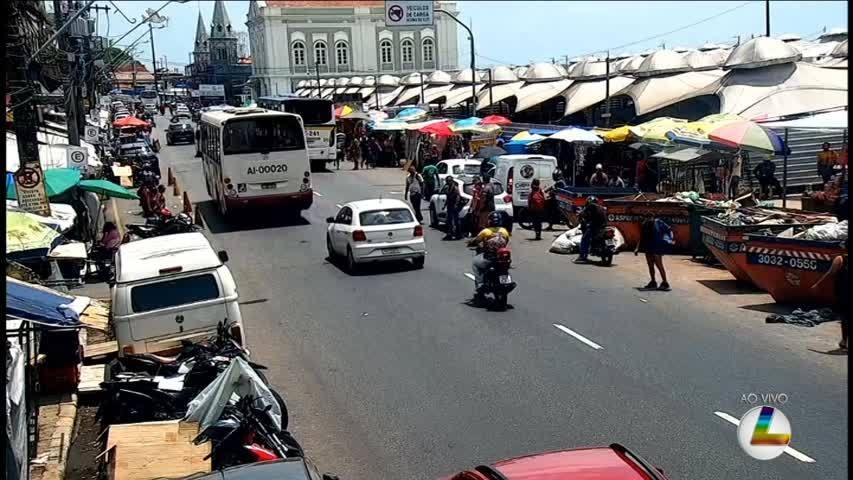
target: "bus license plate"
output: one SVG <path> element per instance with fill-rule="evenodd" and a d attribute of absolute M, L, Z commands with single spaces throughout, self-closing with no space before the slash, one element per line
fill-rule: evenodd
<path fill-rule="evenodd" d="M 381 250 L 382 254 L 387 255 L 392 255 L 401 253 L 399 248 L 386 248 Z"/>
<path fill-rule="evenodd" d="M 277 188 L 277 184 L 276 182 L 273 182 L 269 183 L 262 183 L 261 185 L 261 189 L 273 189 Z"/>
<path fill-rule="evenodd" d="M 507 284 L 511 283 L 512 279 L 511 280 L 511 275 L 501 275 L 499 278 L 499 283 L 502 284 Z"/>

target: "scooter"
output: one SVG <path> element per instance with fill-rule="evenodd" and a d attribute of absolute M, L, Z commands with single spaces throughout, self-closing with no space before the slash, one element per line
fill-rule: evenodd
<path fill-rule="evenodd" d="M 496 259 L 489 266 L 484 275 L 483 281 L 478 292 L 481 296 L 491 295 L 493 299 L 492 306 L 495 310 L 504 311 L 507 307 L 508 297 L 509 293 L 513 291 L 517 285 L 513 280 L 509 272 L 511 265 L 511 252 L 509 248 L 501 248 L 497 250 Z M 465 275 L 471 280 L 476 281 L 474 274 L 466 273 Z M 477 253 L 480 254 L 480 249 L 477 249 Z"/>
<path fill-rule="evenodd" d="M 615 233 L 615 227 L 605 227 L 604 232 L 599 236 L 593 239 L 590 246 L 590 255 L 598 257 L 601 259 L 600 264 L 602 266 L 608 266 L 612 265 L 613 257 L 618 254 L 616 246 Z"/>
<path fill-rule="evenodd" d="M 194 224 L 191 217 L 184 213 L 180 213 L 175 217 L 166 209 L 163 210 L 169 214 L 164 213 L 148 219 L 145 224 L 126 224 L 127 233 L 126 234 L 128 241 L 132 240 L 136 238 L 142 239 L 165 235 L 181 233 L 191 233 L 200 230 L 199 226 Z"/>

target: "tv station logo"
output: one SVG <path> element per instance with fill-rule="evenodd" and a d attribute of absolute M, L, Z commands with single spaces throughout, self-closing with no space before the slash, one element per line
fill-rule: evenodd
<path fill-rule="evenodd" d="M 740 420 L 737 432 L 739 444 L 746 453 L 757 460 L 768 460 L 780 457 L 791 442 L 792 432 L 789 420 L 779 409 L 771 406 L 762 405 L 753 408 L 746 412 Z"/>

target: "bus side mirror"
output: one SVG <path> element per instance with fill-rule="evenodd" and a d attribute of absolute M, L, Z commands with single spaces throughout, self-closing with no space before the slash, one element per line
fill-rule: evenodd
<path fill-rule="evenodd" d="M 217 252 L 218 259 L 219 258 L 222 263 L 225 263 L 229 261 L 229 257 L 226 251 L 225 250 L 221 250 Z"/>

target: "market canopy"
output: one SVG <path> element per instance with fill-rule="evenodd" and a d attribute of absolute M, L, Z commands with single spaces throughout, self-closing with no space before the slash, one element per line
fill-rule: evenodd
<path fill-rule="evenodd" d="M 80 189 L 115 198 L 135 200 L 139 198 L 136 192 L 127 189 L 110 181 L 102 179 L 93 179 L 91 180 L 82 180 L 77 184 Z"/>
<path fill-rule="evenodd" d="M 717 69 L 705 71 L 688 72 L 649 77 L 640 79 L 616 95 L 626 95 L 633 99 L 636 115 L 639 116 L 682 101 L 704 95 L 714 94 L 718 90 L 720 80 L 726 73 L 722 70 Z"/>
<path fill-rule="evenodd" d="M 413 99 L 417 98 L 419 100 L 422 91 L 426 88 L 418 84 L 417 86 L 410 86 L 404 89 L 395 100 L 394 103 L 396 105 L 401 105 L 406 102 Z"/>
<path fill-rule="evenodd" d="M 596 79 L 598 80 L 580 81 L 576 81 L 562 94 L 566 102 L 566 106 L 564 112 L 564 116 L 568 116 L 605 100 L 607 91 L 607 79 Z M 609 79 L 609 83 L 610 92 L 618 92 L 625 89 L 635 81 L 633 78 L 622 76 L 615 76 Z"/>
<path fill-rule="evenodd" d="M 844 129 L 848 128 L 848 110 L 838 110 L 836 111 L 820 113 L 814 115 L 787 120 L 774 121 L 770 122 L 761 122 L 760 125 L 770 128 L 794 128 L 824 130 L 831 130 Z"/>
<path fill-rule="evenodd" d="M 18 318 L 61 327 L 72 327 L 80 325 L 80 315 L 75 305 L 76 297 L 65 295 L 53 290 L 23 282 L 8 276 L 6 276 L 6 315 Z"/>
<path fill-rule="evenodd" d="M 495 85 L 483 89 L 478 93 L 477 110 L 486 108 L 493 104 L 517 95 L 520 90 L 525 83 L 524 81 L 518 81 L 500 85 Z"/>
<path fill-rule="evenodd" d="M 548 137 L 536 141 L 539 142 L 550 140 L 564 141 L 570 143 L 574 142 L 596 144 L 603 143 L 603 140 L 597 135 L 591 131 L 574 127 L 568 127 L 553 134 Z"/>
<path fill-rule="evenodd" d="M 561 79 L 554 81 L 530 83 L 525 85 L 518 91 L 517 96 L 518 101 L 515 108 L 515 114 L 532 107 L 536 106 L 561 94 L 572 84 L 572 80 L 566 79 Z"/>
<path fill-rule="evenodd" d="M 43 171 L 47 194 L 50 199 L 63 194 L 78 184 L 80 180 L 81 174 L 80 170 L 65 168 L 56 168 Z M 17 197 L 15 184 L 13 175 L 7 175 L 6 199 L 16 199 Z"/>

